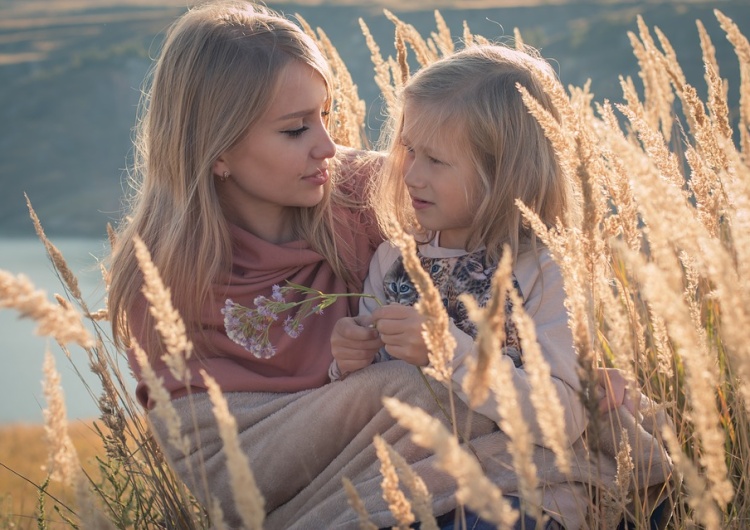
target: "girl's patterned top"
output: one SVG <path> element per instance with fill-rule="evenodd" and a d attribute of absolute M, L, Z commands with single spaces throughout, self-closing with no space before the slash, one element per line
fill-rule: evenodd
<path fill-rule="evenodd" d="M 488 263 L 485 249 L 471 253 L 452 257 L 428 257 L 420 255 L 421 265 L 430 276 L 439 292 L 448 315 L 458 328 L 475 339 L 477 332 L 476 324 L 469 318 L 467 309 L 459 299 L 459 294 L 466 293 L 472 295 L 480 307 L 484 307 L 491 298 L 491 281 L 497 267 L 496 263 Z M 383 287 L 386 302 L 394 302 L 409 306 L 414 305 L 418 300 L 418 293 L 403 264 L 403 259 L 400 255 L 387 271 L 383 279 Z M 505 339 L 503 343 L 503 353 L 512 359 L 516 367 L 523 366 L 522 351 L 516 326 L 511 318 L 513 306 L 509 295 L 505 297 Z M 523 300 L 523 295 L 514 273 L 512 279 L 514 288 Z"/>

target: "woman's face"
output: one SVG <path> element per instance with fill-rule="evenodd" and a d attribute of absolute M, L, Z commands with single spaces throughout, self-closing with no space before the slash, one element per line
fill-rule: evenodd
<path fill-rule="evenodd" d="M 230 176 L 226 181 L 217 180 L 216 184 L 225 214 L 230 221 L 264 239 L 275 242 L 289 240 L 291 236 L 290 214 L 293 208 L 315 206 L 324 198 L 324 186 L 328 180 L 328 159 L 335 155 L 337 149 L 326 129 L 328 94 L 323 78 L 311 67 L 298 61 L 292 61 L 281 71 L 277 92 L 265 114 L 253 125 L 239 142 L 220 156 L 214 165 L 214 174 L 221 177 L 226 171 Z"/>

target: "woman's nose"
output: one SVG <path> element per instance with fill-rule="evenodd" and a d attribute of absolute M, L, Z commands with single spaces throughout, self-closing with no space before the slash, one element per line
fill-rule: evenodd
<path fill-rule="evenodd" d="M 312 156 L 317 159 L 325 159 L 332 158 L 336 153 L 336 145 L 331 138 L 327 131 L 323 126 L 322 132 L 312 151 Z"/>

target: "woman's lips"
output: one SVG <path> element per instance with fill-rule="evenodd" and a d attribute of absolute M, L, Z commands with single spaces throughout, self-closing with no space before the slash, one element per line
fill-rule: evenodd
<path fill-rule="evenodd" d="M 328 170 L 326 169 L 321 169 L 314 173 L 303 177 L 303 180 L 315 185 L 322 185 L 326 183 L 329 179 Z"/>

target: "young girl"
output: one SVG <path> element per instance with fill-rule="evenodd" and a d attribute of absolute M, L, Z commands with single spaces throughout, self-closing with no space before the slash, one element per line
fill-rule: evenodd
<path fill-rule="evenodd" d="M 476 329 L 457 295 L 468 292 L 483 306 L 489 300 L 490 284 L 504 245 L 508 245 L 513 255 L 513 282 L 527 312 L 533 317 L 540 345 L 552 372 L 552 380 L 566 409 L 566 422 L 570 443 L 578 438 L 587 424 L 577 393 L 581 390 L 576 371 L 576 358 L 564 302 L 565 296 L 560 269 L 523 220 L 514 200 L 519 199 L 532 208 L 548 226 L 565 217 L 568 204 L 568 186 L 551 145 L 535 118 L 528 112 L 516 85 L 524 86 L 554 117 L 558 115 L 542 85 L 541 76 L 555 76 L 546 62 L 525 52 L 490 45 L 471 47 L 439 61 L 416 73 L 402 91 L 403 108 L 394 130 L 385 170 L 374 190 L 372 202 L 382 224 L 396 220 L 417 238 L 419 259 L 438 289 L 451 319 L 451 330 L 458 343 L 453 371 L 457 390 L 467 371 L 462 361 L 473 351 Z M 371 263 L 364 293 L 375 295 L 383 303 L 393 303 L 380 308 L 372 298 L 361 299 L 360 319 L 368 315 L 385 345 L 388 356 L 421 366 L 427 364 L 427 348 L 421 334 L 423 318 L 413 306 L 417 299 L 417 291 L 405 271 L 399 251 L 386 241 L 379 247 Z M 513 365 L 515 381 L 519 388 L 527 386 L 518 334 L 510 319 L 506 319 L 506 339 L 502 352 Z M 339 336 L 334 335 L 332 379 L 372 362 L 374 352 L 360 360 L 349 359 Z M 478 411 L 491 418 L 498 418 L 496 403 L 490 399 Z M 521 402 L 523 417 L 534 417 L 530 401 Z"/>
<path fill-rule="evenodd" d="M 538 342 L 552 375 L 548 383 L 554 387 L 565 411 L 566 434 L 571 447 L 581 436 L 588 422 L 581 400 L 575 349 L 564 302 L 565 294 L 560 269 L 523 219 L 515 201 L 519 199 L 533 210 L 548 227 L 565 218 L 570 204 L 568 184 L 550 142 L 523 102 L 518 87 L 522 86 L 552 115 L 560 119 L 543 86 L 544 77 L 555 78 L 550 66 L 537 56 L 498 45 L 472 46 L 429 65 L 416 73 L 403 87 L 401 113 L 394 121 L 388 156 L 381 179 L 375 183 L 372 202 L 384 230 L 393 219 L 416 237 L 421 265 L 431 276 L 450 318 L 450 330 L 457 344 L 453 361 L 453 387 L 465 403 L 469 402 L 461 387 L 467 373 L 466 358 L 475 354 L 476 329 L 457 295 L 469 292 L 482 307 L 490 298 L 490 285 L 505 244 L 513 254 L 513 286 L 535 325 Z M 380 360 L 398 359 L 417 366 L 428 365 L 428 351 L 421 333 L 425 319 L 413 306 L 419 295 L 404 268 L 399 249 L 384 241 L 372 259 L 364 292 L 379 299 L 361 298 L 359 317 L 340 320 L 331 339 L 334 359 L 328 374 L 335 381 Z M 524 365 L 524 356 L 513 321 L 506 317 L 502 362 L 508 362 L 519 397 L 519 414 L 527 420 L 536 444 L 543 445 Z M 578 528 L 582 523 L 580 505 L 587 503 L 582 489 L 568 485 L 545 485 L 543 508 L 566 528 Z M 496 399 L 491 398 L 474 410 L 499 423 L 500 419 Z M 358 340 L 368 338 L 373 327 L 384 344 L 384 349 L 369 348 Z M 508 317 L 513 305 L 508 297 L 505 309 Z"/>

